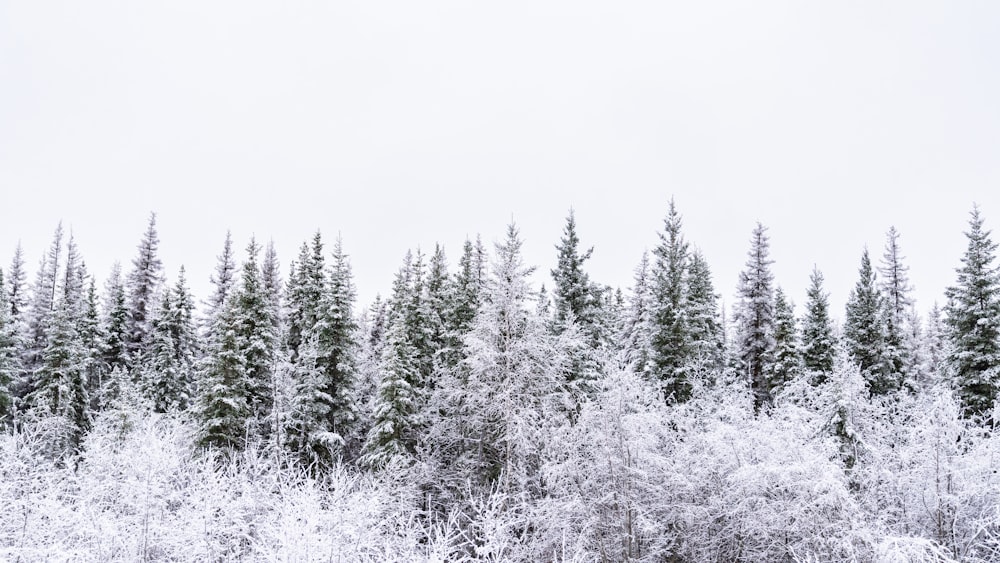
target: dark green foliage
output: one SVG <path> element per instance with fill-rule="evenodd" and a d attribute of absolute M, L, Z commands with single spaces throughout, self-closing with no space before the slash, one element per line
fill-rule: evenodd
<path fill-rule="evenodd" d="M 775 343 L 773 363 L 769 367 L 768 380 L 772 393 L 777 393 L 802 372 L 802 363 L 793 304 L 786 297 L 780 287 L 775 289 L 774 322 L 774 337 Z"/>
<path fill-rule="evenodd" d="M 738 345 L 737 354 L 740 370 L 749 380 L 754 397 L 755 413 L 771 403 L 773 396 L 767 375 L 774 360 L 775 342 L 775 306 L 773 290 L 773 275 L 769 269 L 773 262 L 769 257 L 769 240 L 764 226 L 758 223 L 753 231 L 746 269 L 740 275 L 738 293 L 740 301 L 737 308 Z"/>
<path fill-rule="evenodd" d="M 1000 281 L 995 260 L 996 243 L 992 241 L 990 231 L 985 229 L 978 207 L 974 207 L 966 234 L 968 245 L 957 273 L 956 285 L 947 289 L 948 304 L 945 311 L 951 349 L 948 358 L 953 374 L 953 381 L 967 416 L 983 415 L 991 412 L 997 399 L 1000 382 Z"/>
<path fill-rule="evenodd" d="M 848 353 L 858 365 L 862 375 L 868 384 L 871 394 L 882 395 L 898 390 L 901 386 L 901 381 L 897 374 L 890 373 L 886 362 L 884 333 L 883 298 L 878 286 L 876 274 L 872 267 L 867 249 L 863 253 L 857 284 L 850 294 L 846 307 L 844 335 Z"/>
<path fill-rule="evenodd" d="M 722 329 L 718 312 L 718 296 L 715 292 L 708 264 L 700 252 L 696 250 L 691 254 L 686 279 L 686 306 L 687 328 L 691 360 L 703 369 L 714 369 L 722 366 L 724 356 Z"/>
<path fill-rule="evenodd" d="M 664 395 L 669 401 L 682 402 L 690 396 L 691 388 L 686 376 L 686 364 L 689 353 L 689 344 L 685 314 L 685 297 L 684 278 L 688 261 L 688 247 L 681 233 L 681 219 L 672 199 L 659 242 L 655 249 L 651 283 L 650 339 L 651 349 L 650 363 L 653 376 L 660 381 Z"/>
<path fill-rule="evenodd" d="M 162 264 L 158 254 L 159 240 L 156 228 L 156 215 L 151 213 L 147 229 L 138 247 L 138 254 L 132 261 L 133 267 L 126 282 L 126 289 L 128 309 L 127 332 L 127 348 L 129 360 L 136 364 L 140 362 L 151 335 L 154 311 L 163 281 Z"/>
<path fill-rule="evenodd" d="M 824 383 L 834 367 L 834 360 L 836 352 L 832 323 L 829 314 L 828 295 L 823 288 L 823 275 L 815 266 L 810 276 L 810 285 L 807 291 L 806 313 L 803 320 L 802 335 L 802 357 L 804 368 L 813 374 L 812 379 L 813 383 L 817 385 Z"/>

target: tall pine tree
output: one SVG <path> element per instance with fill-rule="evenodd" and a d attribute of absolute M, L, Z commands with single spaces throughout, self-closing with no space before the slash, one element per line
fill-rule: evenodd
<path fill-rule="evenodd" d="M 773 286 L 773 276 L 769 268 L 773 262 L 769 257 L 769 240 L 764 226 L 758 222 L 751 236 L 751 247 L 745 269 L 740 275 L 738 291 L 739 301 L 736 312 L 738 339 L 737 357 L 741 371 L 748 377 L 754 398 L 754 408 L 757 413 L 764 407 L 771 404 L 773 397 L 768 375 L 774 360 L 775 342 L 775 302 Z"/>
<path fill-rule="evenodd" d="M 804 368 L 812 374 L 811 378 L 813 383 L 817 385 L 824 383 L 833 369 L 836 355 L 836 343 L 834 337 L 832 324 L 829 314 L 828 294 L 824 290 L 823 285 L 824 277 L 815 265 L 810 276 L 810 283 L 807 293 L 806 313 L 803 320 L 802 335 L 802 358 Z"/>
<path fill-rule="evenodd" d="M 984 221 L 977 206 L 973 207 L 966 236 L 969 243 L 959 268 L 956 284 L 945 291 L 949 301 L 946 310 L 946 320 L 951 348 L 948 359 L 953 373 L 953 382 L 966 414 L 971 417 L 991 412 L 997 399 L 1000 385 L 1000 281 L 995 260 L 996 243 L 991 240 L 991 231 L 984 229 Z"/>

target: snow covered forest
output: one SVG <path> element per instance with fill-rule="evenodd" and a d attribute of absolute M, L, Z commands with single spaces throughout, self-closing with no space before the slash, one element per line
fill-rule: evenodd
<path fill-rule="evenodd" d="M 685 235 L 681 212 L 670 202 L 651 253 L 642 257 L 629 288 L 609 288 L 587 274 L 592 241 L 580 241 L 572 211 L 542 273 L 552 282 L 537 286 L 514 223 L 491 245 L 476 237 L 449 258 L 443 248 L 407 251 L 388 295 L 358 304 L 347 248 L 316 233 L 284 267 L 272 247 L 220 239 L 210 295 L 193 296 L 182 266 L 162 264 L 154 214 L 134 254 L 101 279 L 85 267 L 85 253 L 60 226 L 33 273 L 20 245 L 0 280 L 0 559 L 12 561 L 891 561 L 1000 561 L 1000 272 L 990 231 L 978 207 L 970 213 L 965 254 L 954 258 L 955 278 L 939 305 L 914 303 L 900 232 L 890 227 L 877 252 L 860 251 L 857 279 L 844 311 L 831 311 L 822 271 L 811 272 L 806 303 L 796 309 L 772 274 L 768 230 L 760 223 L 750 234 L 746 263 L 737 285 L 713 278 L 708 260 Z"/>

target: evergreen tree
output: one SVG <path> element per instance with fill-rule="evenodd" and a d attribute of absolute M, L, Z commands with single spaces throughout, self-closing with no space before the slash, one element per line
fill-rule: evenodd
<path fill-rule="evenodd" d="M 816 386 L 824 383 L 833 369 L 836 352 L 836 344 L 831 320 L 829 316 L 828 294 L 823 289 L 824 277 L 815 265 L 810 276 L 810 285 L 807 291 L 806 313 L 803 321 L 802 338 L 802 355 L 803 365 L 806 370 L 812 373 L 812 381 Z"/>
<path fill-rule="evenodd" d="M 227 230 L 222 254 L 218 256 L 215 271 L 209 279 L 214 288 L 213 293 L 206 303 L 207 307 L 205 325 L 209 330 L 214 324 L 215 318 L 220 312 L 225 303 L 233 285 L 236 273 L 236 265 L 232 245 L 231 231 Z"/>
<path fill-rule="evenodd" d="M 12 404 L 11 385 L 21 368 L 18 353 L 17 330 L 11 310 L 11 306 L 7 291 L 2 269 L 0 269 L 0 422 L 6 422 L 11 414 Z"/>
<path fill-rule="evenodd" d="M 844 334 L 848 352 L 858 365 L 863 376 L 867 382 L 871 393 L 877 395 L 887 394 L 900 388 L 900 381 L 889 373 L 884 351 L 883 316 L 883 299 L 878 287 L 876 274 L 872 267 L 867 249 L 863 252 L 859 275 L 859 280 L 850 294 L 846 307 Z"/>
<path fill-rule="evenodd" d="M 622 337 L 623 346 L 630 361 L 634 363 L 636 373 L 648 376 L 651 372 L 652 368 L 650 361 L 652 354 L 651 334 L 653 299 L 649 267 L 648 252 L 643 252 L 640 262 L 635 271 L 633 285 L 625 318 Z"/>
<path fill-rule="evenodd" d="M 327 414 L 323 421 L 325 429 L 341 437 L 345 441 L 350 438 L 357 415 L 353 395 L 356 376 L 356 349 L 355 332 L 357 328 L 353 315 L 355 292 L 348 256 L 344 252 L 339 236 L 334 245 L 327 287 L 322 296 L 318 321 L 315 329 L 317 352 L 316 364 L 322 375 L 323 386 L 321 390 L 328 399 Z"/>
<path fill-rule="evenodd" d="M 84 435 L 90 427 L 89 399 L 86 387 L 86 352 L 74 323 L 74 316 L 66 301 L 60 299 L 47 327 L 47 345 L 41 356 L 41 364 L 35 373 L 35 385 L 27 400 L 30 409 L 39 417 L 56 417 L 58 431 L 53 444 L 55 457 L 78 451 Z"/>
<path fill-rule="evenodd" d="M 120 264 L 116 262 L 112 267 L 112 271 L 105 285 L 103 329 L 104 343 L 102 348 L 103 354 L 103 364 L 109 373 L 117 369 L 123 371 L 127 368 L 128 360 L 127 342 L 128 336 L 128 312 L 126 292 L 122 281 Z"/>
<path fill-rule="evenodd" d="M 298 261 L 292 264 L 292 272 L 288 282 L 287 297 L 287 345 L 291 360 L 295 364 L 298 360 L 298 349 L 304 339 L 309 337 L 309 333 L 317 323 L 320 303 L 326 285 L 324 252 L 321 234 L 318 230 L 313 238 L 311 247 L 304 242 L 301 248 Z"/>
<path fill-rule="evenodd" d="M 27 310 L 28 302 L 27 271 L 26 273 L 22 245 L 18 242 L 7 279 L 8 287 L 8 297 L 11 319 L 15 323 L 20 323 Z"/>
<path fill-rule="evenodd" d="M 32 375 L 42 362 L 42 355 L 48 345 L 47 338 L 50 322 L 54 307 L 58 282 L 59 262 L 61 254 L 63 235 L 62 224 L 58 223 L 49 251 L 41 260 L 32 294 L 33 298 L 27 318 L 27 331 L 24 358 L 24 367 L 27 372 L 27 377 L 18 387 L 18 396 L 23 397 L 34 389 Z"/>
<path fill-rule="evenodd" d="M 448 318 L 451 306 L 450 300 L 452 295 L 451 284 L 446 256 L 443 247 L 435 244 L 435 250 L 428 264 L 427 280 L 424 289 L 423 305 L 428 326 L 427 330 L 429 349 L 432 355 L 432 372 L 436 374 L 442 363 L 442 355 L 450 344 Z"/>
<path fill-rule="evenodd" d="M 660 381 L 664 394 L 669 401 L 682 402 L 690 396 L 691 388 L 685 369 L 690 351 L 685 314 L 685 277 L 689 258 L 687 245 L 681 233 L 681 218 L 672 199 L 671 200 L 664 230 L 660 235 L 660 242 L 654 251 L 655 261 L 652 272 L 652 289 L 650 338 L 651 346 L 651 366 L 654 377 Z"/>
<path fill-rule="evenodd" d="M 162 264 L 158 254 L 159 240 L 156 228 L 156 215 L 152 212 L 147 228 L 138 247 L 138 255 L 132 260 L 133 267 L 126 282 L 126 290 L 129 316 L 127 324 L 128 332 L 127 348 L 129 360 L 135 364 L 140 362 L 152 331 L 152 323 L 163 279 Z"/>
<path fill-rule="evenodd" d="M 703 368 L 712 369 L 721 368 L 723 361 L 723 346 L 722 329 L 719 318 L 718 296 L 715 292 L 708 264 L 700 252 L 696 250 L 691 254 L 686 281 L 686 310 L 688 338 L 690 343 L 691 359 Z"/>
<path fill-rule="evenodd" d="M 238 332 L 236 295 L 230 295 L 216 317 L 211 332 L 213 337 L 208 340 L 209 349 L 204 364 L 204 370 L 199 380 L 197 413 L 199 425 L 197 441 L 200 447 L 228 450 L 242 450 L 250 433 L 249 424 L 251 415 L 250 398 L 250 382 L 247 376 L 246 363 Z"/>
<path fill-rule="evenodd" d="M 903 257 L 898 243 L 899 234 L 892 226 L 887 234 L 886 244 L 879 271 L 882 276 L 881 288 L 883 299 L 883 360 L 886 371 L 891 379 L 899 381 L 901 386 L 908 372 L 912 371 L 913 366 L 907 365 L 904 342 L 906 337 L 908 311 L 914 302 L 910 296 L 911 288 L 908 277 L 908 268 L 903 263 Z"/>
<path fill-rule="evenodd" d="M 928 375 L 930 379 L 929 383 L 933 385 L 947 381 L 947 371 L 949 351 L 948 338 L 948 328 L 941 308 L 935 302 L 928 316 L 922 346 L 926 354 L 927 367 Z"/>
<path fill-rule="evenodd" d="M 768 384 L 773 393 L 779 391 L 801 373 L 802 365 L 801 354 L 799 349 L 798 334 L 794 312 L 794 304 L 788 300 L 779 286 L 774 292 L 774 337 L 775 343 L 773 363 L 769 366 L 768 379 Z"/>
<path fill-rule="evenodd" d="M 765 227 L 759 222 L 753 230 L 746 268 L 740 275 L 738 293 L 740 300 L 736 313 L 739 339 L 737 356 L 741 370 L 747 375 L 753 392 L 755 413 L 772 402 L 772 390 L 767 376 L 774 360 L 775 342 L 775 302 L 773 288 L 773 276 L 770 270 L 769 243 Z"/>
<path fill-rule="evenodd" d="M 591 347 L 596 347 L 599 337 L 596 333 L 595 304 L 595 290 L 584 268 L 584 262 L 590 258 L 593 252 L 593 247 L 582 252 L 579 247 L 580 242 L 576 232 L 575 217 L 572 208 L 567 218 L 560 244 L 556 246 L 557 252 L 557 265 L 551 272 L 554 283 L 553 299 L 555 308 L 555 321 L 557 330 L 571 322 L 576 322 L 587 336 Z"/>
<path fill-rule="evenodd" d="M 533 270 L 524 265 L 521 253 L 522 243 L 515 225 L 509 225 L 506 240 L 497 244 L 496 257 L 481 308 L 465 341 L 465 375 L 461 409 L 457 416 L 465 430 L 463 436 L 475 440 L 474 477 L 495 485 L 506 494 L 538 494 L 540 485 L 539 476 L 540 455 L 545 428 L 560 411 L 558 388 L 568 366 L 565 352 L 573 343 L 558 343 L 534 312 L 533 295 L 527 278 Z M 569 332 L 559 338 L 571 338 Z"/>
<path fill-rule="evenodd" d="M 243 366 L 246 380 L 247 406 L 253 423 L 262 437 L 269 437 L 271 430 L 263 423 L 271 413 L 273 401 L 273 372 L 275 355 L 276 337 L 274 326 L 258 263 L 260 247 L 252 237 L 247 249 L 247 258 L 243 265 L 240 286 L 234 290 L 233 297 L 234 316 L 233 321 L 237 334 L 237 344 L 243 359 Z"/>
<path fill-rule="evenodd" d="M 281 301 L 282 285 L 280 269 L 280 265 L 273 242 L 274 241 L 270 241 L 266 249 L 262 266 L 262 277 L 265 293 L 267 294 L 269 306 L 276 329 L 281 323 Z"/>
<path fill-rule="evenodd" d="M 447 343 L 444 361 L 449 368 L 455 368 L 463 358 L 462 338 L 467 334 L 480 305 L 486 278 L 486 264 L 485 251 L 479 238 L 475 245 L 468 239 L 464 242 L 462 255 L 458 264 L 458 270 L 450 289 L 449 308 L 446 315 Z"/>
<path fill-rule="evenodd" d="M 997 399 L 1000 382 L 1000 281 L 995 260 L 996 243 L 992 241 L 990 231 L 985 229 L 978 207 L 974 207 L 966 234 L 968 245 L 959 268 L 956 284 L 945 291 L 949 301 L 946 309 L 948 332 L 951 348 L 948 359 L 952 370 L 954 384 L 966 415 L 971 416 L 982 415 L 991 412 Z"/>
<path fill-rule="evenodd" d="M 417 400 L 413 386 L 419 375 L 415 368 L 415 350 L 407 338 L 404 323 L 398 318 L 390 327 L 382 360 L 381 373 L 373 415 L 373 425 L 368 435 L 360 461 L 361 465 L 376 469 L 384 467 L 395 460 L 401 460 L 413 455 L 417 441 Z"/>
<path fill-rule="evenodd" d="M 175 286 L 165 293 L 161 301 L 158 313 L 154 321 L 152 338 L 144 363 L 143 386 L 156 412 L 167 412 L 187 409 L 194 397 L 194 368 L 198 345 L 194 317 L 194 301 L 187 288 L 184 270 L 182 266 Z"/>

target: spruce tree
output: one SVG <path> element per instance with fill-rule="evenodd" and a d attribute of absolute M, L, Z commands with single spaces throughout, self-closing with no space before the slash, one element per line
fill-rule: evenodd
<path fill-rule="evenodd" d="M 584 268 L 584 263 L 592 256 L 593 248 L 582 251 L 576 230 L 575 215 L 571 208 L 565 224 L 560 244 L 556 246 L 557 254 L 557 266 L 550 271 L 554 282 L 553 297 L 556 328 L 559 330 L 569 322 L 577 323 L 590 340 L 591 347 L 597 345 L 598 336 L 595 332 L 595 290 Z"/>
<path fill-rule="evenodd" d="M 878 285 L 876 274 L 872 267 L 867 249 L 862 256 L 858 282 L 850 294 L 846 306 L 844 335 L 847 351 L 857 364 L 873 395 L 883 395 L 899 389 L 901 381 L 889 372 L 884 349 L 883 298 Z"/>
<path fill-rule="evenodd" d="M 664 222 L 664 231 L 659 235 L 660 242 L 654 251 L 655 260 L 652 271 L 652 289 L 650 338 L 651 348 L 650 362 L 654 377 L 660 381 L 663 392 L 668 401 L 679 402 L 685 401 L 690 395 L 691 389 L 685 370 L 690 351 L 685 314 L 685 277 L 689 258 L 687 245 L 681 233 L 681 217 L 677 211 L 673 199 L 671 199 L 668 214 Z"/>
<path fill-rule="evenodd" d="M 303 242 L 297 262 L 293 263 L 287 289 L 287 346 L 292 363 L 298 362 L 298 348 L 315 326 L 318 319 L 320 302 L 326 286 L 325 261 L 321 232 L 317 231 L 313 237 L 311 246 Z"/>
<path fill-rule="evenodd" d="M 247 249 L 247 258 L 243 264 L 241 280 L 233 295 L 234 316 L 233 321 L 237 334 L 239 350 L 242 354 L 246 380 L 247 405 L 253 422 L 262 437 L 269 438 L 270 430 L 264 422 L 270 414 L 273 401 L 273 375 L 276 335 L 273 322 L 258 263 L 260 247 L 252 237 Z"/>
<path fill-rule="evenodd" d="M 807 293 L 806 313 L 803 320 L 802 335 L 802 353 L 803 367 L 812 374 L 811 379 L 815 385 L 820 385 L 827 380 L 834 367 L 834 362 L 836 354 L 836 344 L 831 320 L 829 314 L 828 294 L 823 289 L 824 276 L 815 266 L 810 276 L 810 283 Z"/>
<path fill-rule="evenodd" d="M 648 252 L 643 252 L 639 265 L 635 269 L 634 282 L 628 302 L 621 339 L 628 358 L 633 363 L 635 372 L 646 376 L 650 375 L 652 368 L 650 359 L 652 355 L 651 333 L 653 300 L 649 266 Z"/>
<path fill-rule="evenodd" d="M 103 308 L 104 315 L 102 332 L 104 337 L 103 354 L 103 363 L 108 373 L 117 369 L 124 371 L 127 367 L 128 361 L 127 341 L 128 337 L 128 310 L 126 293 L 121 276 L 120 264 L 116 262 L 112 267 L 111 273 L 105 285 Z"/>
<path fill-rule="evenodd" d="M 775 361 L 769 366 L 768 379 L 768 384 L 773 393 L 778 392 L 801 373 L 802 363 L 793 304 L 786 297 L 779 286 L 774 293 L 774 335 L 775 345 L 773 357 Z"/>
<path fill-rule="evenodd" d="M 478 237 L 475 245 L 467 238 L 464 243 L 462 255 L 458 263 L 458 270 L 450 287 L 449 306 L 446 315 L 447 341 L 444 363 L 453 370 L 463 358 L 462 338 L 468 333 L 481 302 L 486 276 L 486 260 L 481 241 Z"/>
<path fill-rule="evenodd" d="M 0 423 L 7 422 L 11 414 L 13 404 L 11 390 L 11 384 L 20 372 L 20 359 L 18 353 L 17 330 L 11 310 L 10 301 L 2 270 L 0 268 Z"/>
<path fill-rule="evenodd" d="M 236 320 L 238 311 L 235 295 L 230 295 L 226 300 L 215 319 L 211 330 L 212 336 L 208 341 L 209 346 L 198 385 L 197 419 L 199 424 L 197 442 L 200 447 L 228 450 L 243 450 L 250 432 L 249 424 L 251 415 L 250 400 L 250 385 Z"/>
<path fill-rule="evenodd" d="M 991 231 L 984 229 L 984 221 L 977 206 L 973 207 L 967 234 L 968 245 L 957 273 L 956 285 L 948 288 L 946 292 L 949 301 L 946 310 L 946 320 L 951 348 L 948 359 L 953 375 L 953 383 L 967 416 L 979 416 L 991 412 L 997 399 L 1000 382 L 1000 281 L 995 260 L 996 243 L 991 240 Z"/>
<path fill-rule="evenodd" d="M 883 360 L 886 371 L 891 379 L 899 381 L 901 386 L 907 374 L 914 367 L 907 364 L 906 359 L 905 341 L 907 328 L 906 323 L 909 309 L 913 303 L 908 275 L 908 267 L 903 264 L 904 259 L 899 244 L 899 234 L 893 226 L 887 233 L 886 243 L 879 270 L 882 277 L 881 286 L 884 306 L 882 311 L 883 317 Z"/>
<path fill-rule="evenodd" d="M 20 323 L 24 314 L 27 310 L 28 302 L 27 273 L 25 269 L 25 263 L 21 244 L 18 242 L 7 279 L 8 287 L 8 299 L 11 318 L 12 322 Z"/>
<path fill-rule="evenodd" d="M 691 253 L 685 287 L 686 297 L 686 311 L 688 338 L 690 343 L 690 358 L 703 369 L 717 369 L 723 365 L 723 347 L 722 328 L 719 317 L 718 296 L 715 292 L 710 270 L 707 262 L 698 250 Z"/>
<path fill-rule="evenodd" d="M 194 374 L 198 343 L 194 319 L 194 303 L 186 285 L 184 270 L 182 266 L 176 284 L 164 294 L 156 317 L 153 324 L 153 333 L 144 363 L 143 383 L 146 394 L 156 412 L 167 412 L 187 409 L 193 400 L 194 388 Z"/>
<path fill-rule="evenodd" d="M 152 213 L 146 230 L 138 246 L 138 252 L 132 263 L 133 267 L 126 281 L 126 290 L 129 316 L 127 324 L 128 332 L 127 348 L 129 359 L 135 365 L 139 364 L 152 331 L 152 323 L 161 287 L 163 283 L 162 263 L 158 255 L 159 239 L 156 228 L 156 214 Z"/>
<path fill-rule="evenodd" d="M 215 318 L 220 312 L 233 286 L 236 273 L 236 265 L 232 245 L 231 231 L 227 230 L 222 253 L 217 258 L 217 262 L 214 273 L 209 277 L 214 289 L 207 303 L 205 326 L 209 330 L 214 324 Z"/>
<path fill-rule="evenodd" d="M 49 250 L 40 263 L 32 293 L 32 302 L 26 318 L 27 330 L 24 354 L 24 367 L 27 372 L 25 379 L 18 386 L 17 396 L 22 397 L 34 390 L 32 380 L 34 371 L 42 364 L 42 354 L 48 345 L 47 338 L 49 326 L 54 307 L 58 282 L 59 263 L 61 255 L 63 236 L 62 224 L 60 222 L 57 227 Z"/>
<path fill-rule="evenodd" d="M 769 257 L 769 240 L 764 226 L 758 223 L 753 231 L 746 269 L 740 274 L 738 293 L 740 301 L 735 312 L 738 331 L 737 357 L 741 371 L 747 375 L 753 392 L 755 413 L 771 403 L 773 396 L 768 377 L 774 359 L 775 343 L 775 305 L 772 274 L 769 268 L 773 262 Z"/>
<path fill-rule="evenodd" d="M 373 415 L 373 424 L 368 434 L 359 464 L 374 469 L 382 468 L 396 460 L 404 460 L 414 454 L 417 441 L 417 399 L 414 389 L 414 384 L 419 376 L 415 368 L 416 351 L 407 337 L 404 323 L 398 317 L 390 327 L 381 363 L 380 376 Z"/>

